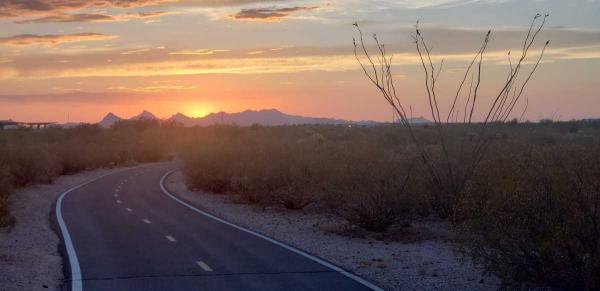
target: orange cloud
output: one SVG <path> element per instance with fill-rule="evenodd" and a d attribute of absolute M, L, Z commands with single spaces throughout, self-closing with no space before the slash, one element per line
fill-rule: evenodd
<path fill-rule="evenodd" d="M 92 0 L 0 0 L 0 18 L 27 18 L 43 16 L 51 16 L 65 13 L 69 11 L 74 11 L 89 8 L 120 8 L 125 9 L 148 6 L 176 6 L 191 7 L 195 6 L 200 7 L 218 7 L 243 5 L 252 3 L 271 2 L 275 0 Z M 78 16 L 76 17 L 86 18 L 86 16 Z"/>
<path fill-rule="evenodd" d="M 267 21 L 277 21 L 292 14 L 296 12 L 314 10 L 320 7 L 314 6 L 294 6 L 296 7 L 280 8 L 267 8 L 247 9 L 243 9 L 237 13 L 230 17 L 237 20 L 244 20 Z"/>
<path fill-rule="evenodd" d="M 205 49 L 199 49 L 195 50 L 185 50 L 170 52 L 169 55 L 213 55 L 217 53 L 224 52 L 229 52 L 232 50 L 222 49 L 213 50 Z"/>
<path fill-rule="evenodd" d="M 173 85 L 162 85 L 158 86 L 153 86 L 133 87 L 119 86 L 115 87 L 111 87 L 107 88 L 108 90 L 121 91 L 144 92 L 168 92 L 184 90 L 191 90 L 196 88 L 196 86 Z"/>
<path fill-rule="evenodd" d="M 83 0 L 71 0 L 67 1 L 61 0 L 45 0 L 25 1 L 3 0 L 0 3 L 0 18 L 12 18 L 27 17 L 43 15 L 52 15 L 66 11 L 87 8 L 109 7 L 120 8 L 132 8 L 159 4 L 174 1 L 172 0 L 97 0 L 93 1 Z"/>
<path fill-rule="evenodd" d="M 4 37 L 0 38 L 0 44 L 12 46 L 19 46 L 42 45 L 58 45 L 63 43 L 76 42 L 93 41 L 97 41 L 111 39 L 115 38 L 118 36 L 95 33 L 78 33 L 76 34 L 50 35 L 35 35 L 31 34 L 17 35 L 8 37 Z"/>
<path fill-rule="evenodd" d="M 23 24 L 24 23 L 52 23 L 59 22 L 63 23 L 70 22 L 113 22 L 126 21 L 138 19 L 152 19 L 174 14 L 173 12 L 144 12 L 142 13 L 131 13 L 112 16 L 113 15 L 95 14 L 74 14 L 60 13 L 39 18 L 30 19 L 15 21 L 15 23 Z"/>
<path fill-rule="evenodd" d="M 351 46 L 347 46 L 315 47 L 294 47 L 293 49 L 266 47 L 233 50 L 228 52 L 224 49 L 215 50 L 207 49 L 180 48 L 150 47 L 125 50 L 106 50 L 74 52 L 57 51 L 50 54 L 41 53 L 11 56 L 10 61 L 0 61 L 0 68 L 11 68 L 10 72 L 3 73 L 0 77 L 29 79 L 36 78 L 103 77 L 176 76 L 187 75 L 292 73 L 310 71 L 355 71 L 358 67 Z M 552 45 L 546 52 L 545 62 L 557 62 L 561 60 L 581 59 L 596 60 L 600 59 L 600 30 L 551 29 L 541 34 L 542 39 L 552 39 Z M 443 58 L 450 64 L 449 73 L 462 62 L 467 62 L 473 59 L 472 48 L 478 45 L 484 31 L 459 29 L 440 29 L 430 28 L 424 31 L 437 49 L 431 57 L 438 63 Z M 485 56 L 486 63 L 493 65 L 506 65 L 508 50 L 518 50 L 522 40 L 514 40 L 518 30 L 499 30 L 493 34 L 494 38 L 489 51 Z M 386 48 L 394 57 L 393 65 L 412 65 L 420 63 L 410 42 L 386 44 Z M 540 53 L 537 45 L 530 53 Z"/>

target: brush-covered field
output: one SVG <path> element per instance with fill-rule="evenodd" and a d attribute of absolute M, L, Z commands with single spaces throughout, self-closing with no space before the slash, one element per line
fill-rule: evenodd
<path fill-rule="evenodd" d="M 221 126 L 187 128 L 147 122 L 122 122 L 109 130 L 94 126 L 82 126 L 70 129 L 51 128 L 44 130 L 7 130 L 0 132 L 0 220 L 4 226 L 14 223 L 8 211 L 9 198 L 14 189 L 36 183 L 51 183 L 56 176 L 96 168 L 164 160 L 174 152 L 181 157 L 190 188 L 216 193 L 240 195 L 247 204 L 276 205 L 295 212 L 306 207 L 338 216 L 367 231 L 380 232 L 424 218 L 449 221 L 461 236 L 463 249 L 510 284 L 530 283 L 573 290 L 598 290 L 600 286 L 600 123 L 566 122 L 492 124 L 486 133 L 474 137 L 466 133 L 479 130 L 478 125 L 445 125 L 443 146 L 439 141 L 439 132 L 436 126 L 407 127 L 396 125 L 383 125 L 370 127 L 326 126 L 245 127 Z M 477 155 L 478 137 L 487 140 L 485 154 Z"/>
<path fill-rule="evenodd" d="M 280 205 L 292 211 L 308 207 L 337 215 L 360 227 L 373 232 L 383 232 L 395 225 L 410 225 L 411 221 L 424 217 L 450 221 L 457 231 L 464 235 L 463 246 L 467 252 L 510 284 L 531 283 L 574 290 L 596 290 L 600 288 L 600 123 L 556 123 L 547 122 L 539 124 L 496 123 L 484 138 L 493 140 L 475 168 L 470 167 L 476 142 L 460 137 L 465 125 L 450 125 L 446 128 L 445 149 L 439 144 L 435 126 L 412 128 L 421 144 L 414 144 L 405 126 L 354 127 L 332 126 L 250 127 L 215 127 L 191 129 L 182 154 L 190 187 L 223 194 L 233 193 L 241 195 L 246 202 L 267 205 Z M 426 150 L 428 163 L 424 163 L 421 148 Z"/>

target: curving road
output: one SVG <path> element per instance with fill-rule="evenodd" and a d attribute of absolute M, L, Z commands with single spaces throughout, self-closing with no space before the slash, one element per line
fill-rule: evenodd
<path fill-rule="evenodd" d="M 162 187 L 162 178 L 176 166 L 171 163 L 160 163 L 115 172 L 63 193 L 57 201 L 56 213 L 69 263 L 70 280 L 68 286 L 70 290 L 295 290 L 378 290 L 375 286 L 326 262 L 281 243 L 216 218 L 177 199 Z"/>

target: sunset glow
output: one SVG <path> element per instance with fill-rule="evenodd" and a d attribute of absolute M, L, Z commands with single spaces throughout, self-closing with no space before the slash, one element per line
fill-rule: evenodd
<path fill-rule="evenodd" d="M 445 62 L 439 89 L 447 100 L 456 89 L 456 82 L 472 58 L 487 30 L 492 29 L 490 46 L 485 56 L 483 92 L 492 96 L 509 67 L 507 52 L 518 50 L 532 16 L 539 12 L 551 13 L 547 28 L 539 38 L 552 41 L 539 71 L 525 93 L 531 104 L 527 119 L 534 120 L 549 117 L 560 119 L 586 118 L 600 116 L 597 77 L 600 73 L 600 2 L 587 0 L 517 0 L 355 1 L 290 0 L 286 1 L 249 0 L 213 1 L 198 0 L 82 1 L 65 1 L 42 0 L 39 6 L 22 4 L 18 1 L 0 1 L 0 22 L 3 28 L 0 41 L 0 119 L 68 121 L 73 120 L 95 122 L 109 111 L 129 116 L 147 109 L 162 117 L 168 117 L 178 112 L 197 117 L 220 111 L 242 111 L 248 109 L 276 108 L 294 114 L 361 120 L 391 120 L 391 114 L 385 103 L 364 77 L 353 55 L 352 40 L 356 35 L 351 23 L 358 21 L 368 35 L 374 32 L 394 56 L 393 70 L 403 97 L 418 116 L 428 116 L 422 70 L 411 37 L 414 24 L 420 19 L 425 35 L 434 47 L 434 62 Z M 531 53 L 539 54 L 541 47 L 534 47 Z"/>
<path fill-rule="evenodd" d="M 186 109 L 182 113 L 190 117 L 203 117 L 214 111 L 215 109 L 208 106 L 204 104 L 192 102 L 188 103 L 190 104 L 186 104 Z"/>

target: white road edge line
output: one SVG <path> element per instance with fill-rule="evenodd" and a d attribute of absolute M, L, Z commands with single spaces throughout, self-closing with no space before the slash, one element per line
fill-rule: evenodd
<path fill-rule="evenodd" d="M 165 188 L 164 183 L 168 176 L 179 169 L 175 169 L 164 174 L 160 181 L 160 187 L 163 193 L 174 200 L 192 210 L 207 217 L 242 231 L 258 237 L 284 248 L 304 257 L 322 265 L 335 271 L 373 290 L 379 291 L 383 291 L 385 290 L 360 277 L 326 261 L 287 244 L 261 234 L 228 221 L 215 216 L 207 212 L 203 211 L 180 199 L 173 195 Z"/>
<path fill-rule="evenodd" d="M 166 239 L 172 242 L 176 242 L 176 240 L 173 236 L 169 235 L 164 236 L 166 237 Z"/>
<path fill-rule="evenodd" d="M 197 261 L 196 264 L 201 267 L 204 271 L 208 272 L 212 272 L 213 270 L 212 268 L 202 261 Z"/>
<path fill-rule="evenodd" d="M 68 257 L 71 274 L 71 291 L 82 291 L 82 279 L 80 266 L 72 240 L 62 215 L 62 202 L 65 196 L 71 192 L 105 177 L 121 172 L 134 169 L 139 167 L 117 170 L 95 178 L 71 188 L 61 193 L 56 203 L 55 212 L 57 220 L 63 239 Z"/>

